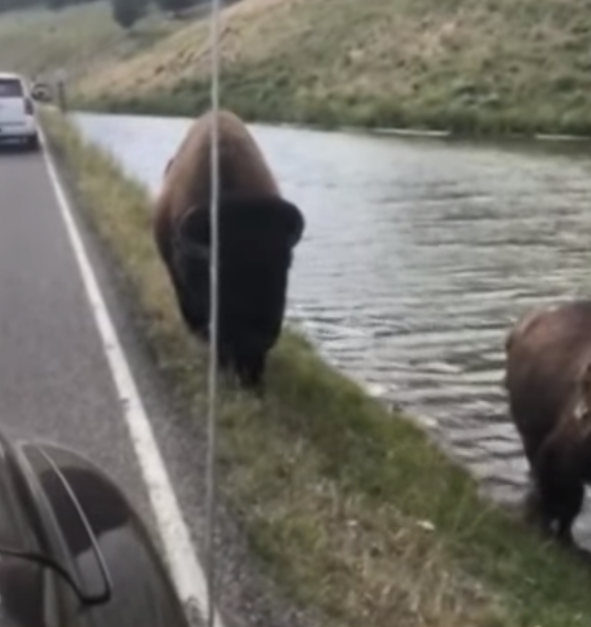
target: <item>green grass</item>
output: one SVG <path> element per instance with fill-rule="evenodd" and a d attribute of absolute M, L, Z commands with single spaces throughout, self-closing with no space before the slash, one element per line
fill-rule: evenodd
<path fill-rule="evenodd" d="M 223 99 L 225 106 L 252 120 L 372 127 L 407 127 L 450 130 L 458 134 L 484 135 L 552 133 L 591 135 L 591 15 L 585 2 L 556 0 L 314 0 L 245 0 L 225 9 L 223 23 Z M 91 109 L 145 113 L 196 115 L 203 109 L 209 95 L 209 25 L 201 21 L 171 21 L 154 11 L 128 35 L 112 21 L 108 2 L 104 0 L 58 12 L 35 11 L 0 14 L 0 58 L 4 68 L 34 73 L 66 67 L 73 77 L 72 86 L 78 105 Z"/>
<path fill-rule="evenodd" d="M 113 21 L 109 2 L 101 1 L 83 5 L 65 8 L 57 12 L 41 9 L 18 12 L 0 13 L 0 69 L 4 71 L 16 71 L 32 76 L 47 74 L 51 76 L 59 67 L 68 70 L 70 78 L 75 79 L 84 73 L 91 75 L 104 65 L 120 62 L 152 46 L 159 40 L 180 27 L 177 23 L 169 21 L 155 12 L 150 13 L 127 34 Z"/>
<path fill-rule="evenodd" d="M 391 414 L 380 404 L 366 396 L 359 387 L 326 365 L 304 339 L 293 330 L 286 330 L 272 355 L 268 373 L 268 394 L 262 402 L 237 391 L 228 380 L 223 383 L 219 437 L 221 490 L 234 508 L 250 540 L 251 547 L 286 594 L 304 607 L 315 607 L 327 627 L 573 627 L 591 624 L 590 574 L 582 566 L 491 505 L 479 499 L 475 482 L 441 453 L 420 430 L 402 416 Z M 190 420 L 204 420 L 206 356 L 189 338 L 180 320 L 171 288 L 152 240 L 147 190 L 124 177 L 115 162 L 82 140 L 73 127 L 56 114 L 45 113 L 44 118 L 51 146 L 72 188 L 74 199 L 126 277 L 127 287 L 142 313 L 140 325 L 157 364 Z"/>
<path fill-rule="evenodd" d="M 333 125 L 388 126 L 445 129 L 462 134 L 489 134 L 553 132 L 591 135 L 591 14 L 587 3 L 561 0 L 303 0 L 249 0 L 225 11 L 223 50 L 223 103 L 248 119 Z M 195 23 L 127 61 L 85 78 L 78 87 L 79 102 L 94 109 L 193 115 L 201 111 L 209 90 L 208 25 Z"/>

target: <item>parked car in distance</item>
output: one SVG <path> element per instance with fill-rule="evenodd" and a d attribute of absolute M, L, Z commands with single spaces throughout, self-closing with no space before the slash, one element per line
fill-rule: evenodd
<path fill-rule="evenodd" d="M 42 82 L 35 82 L 32 87 L 31 92 L 32 97 L 35 101 L 48 103 L 52 101 L 52 89 L 50 85 L 46 83 Z"/>
<path fill-rule="evenodd" d="M 15 141 L 24 142 L 28 148 L 36 151 L 39 147 L 39 133 L 32 94 L 30 92 L 26 81 L 22 76 L 10 73 L 0 73 L 0 143 L 7 141 L 13 142 Z"/>

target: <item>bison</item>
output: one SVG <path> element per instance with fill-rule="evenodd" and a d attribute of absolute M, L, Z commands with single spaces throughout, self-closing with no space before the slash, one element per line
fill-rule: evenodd
<path fill-rule="evenodd" d="M 537 310 L 523 318 L 509 333 L 506 343 L 506 376 L 505 381 L 512 418 L 521 437 L 529 465 L 532 484 L 527 500 L 527 516 L 567 545 L 573 545 L 572 526 L 582 508 L 585 484 L 591 480 L 591 301 L 576 301 L 553 308 Z"/>
<path fill-rule="evenodd" d="M 278 185 L 254 139 L 240 119 L 231 112 L 223 111 L 218 114 L 220 191 L 219 200 L 219 281 L 218 352 L 221 367 L 235 372 L 244 388 L 260 388 L 264 374 L 266 357 L 280 335 L 285 311 L 289 274 L 294 249 L 302 237 L 305 227 L 304 217 L 298 207 L 282 198 Z M 205 341 L 209 341 L 210 293 L 210 214 L 211 128 L 213 117 L 211 111 L 195 121 L 174 157 L 168 162 L 161 191 L 156 202 L 153 227 L 156 243 L 173 285 L 181 315 L 191 332 Z"/>

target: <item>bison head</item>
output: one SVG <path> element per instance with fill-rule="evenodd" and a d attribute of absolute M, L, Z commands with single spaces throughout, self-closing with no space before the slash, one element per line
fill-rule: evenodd
<path fill-rule="evenodd" d="M 220 354 L 224 364 L 233 366 L 245 387 L 257 386 L 261 381 L 267 352 L 275 343 L 281 331 L 286 302 L 289 270 L 291 266 L 293 249 L 301 239 L 305 226 L 304 219 L 299 209 L 292 204 L 276 196 L 249 196 L 242 194 L 225 194 L 220 198 L 219 213 L 219 322 L 218 335 Z M 202 317 L 209 308 L 211 242 L 210 233 L 211 225 L 209 207 L 202 206 L 188 213 L 179 225 L 176 236 L 176 269 L 191 310 Z"/>

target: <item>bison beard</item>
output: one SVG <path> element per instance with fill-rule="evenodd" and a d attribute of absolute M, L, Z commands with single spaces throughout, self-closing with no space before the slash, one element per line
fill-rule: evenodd
<path fill-rule="evenodd" d="M 245 387 L 259 387 L 264 370 L 267 352 L 274 346 L 280 334 L 285 310 L 289 269 L 291 265 L 294 236 L 301 232 L 301 217 L 296 207 L 277 197 L 263 197 L 225 194 L 221 197 L 219 212 L 219 311 L 218 342 L 220 365 L 224 368 L 234 370 Z M 177 278 L 177 298 L 186 324 L 206 342 L 209 338 L 210 276 L 209 213 L 195 211 L 188 214 L 180 225 L 177 243 L 173 256 L 174 274 Z"/>
<path fill-rule="evenodd" d="M 545 530 L 555 532 L 560 541 L 572 544 L 572 526 L 582 507 L 585 485 L 591 478 L 591 302 L 579 301 L 555 309 L 534 312 L 518 324 L 509 335 L 506 347 L 507 354 L 506 383 L 512 417 L 523 442 L 533 484 L 527 502 L 529 516 Z"/>
<path fill-rule="evenodd" d="M 220 182 L 219 221 L 219 312 L 217 345 L 221 368 L 235 370 L 243 387 L 259 387 L 262 381 L 267 353 L 277 341 L 283 322 L 293 249 L 301 238 L 305 227 L 304 218 L 297 207 L 283 199 L 261 152 L 241 120 L 229 112 L 221 112 L 219 116 Z M 209 340 L 210 294 L 210 129 L 211 113 L 196 120 L 176 155 L 167 164 L 163 189 L 157 203 L 154 224 L 155 236 L 159 251 L 169 273 L 182 317 L 191 331 L 205 341 Z"/>

